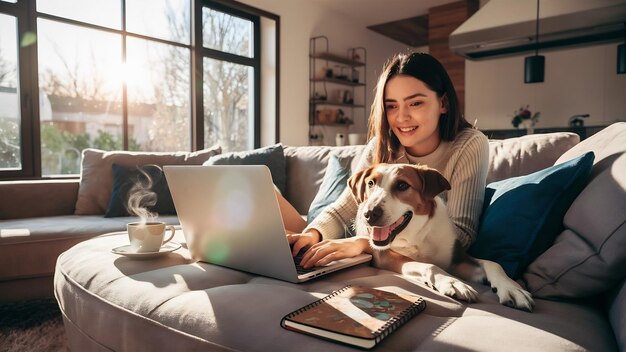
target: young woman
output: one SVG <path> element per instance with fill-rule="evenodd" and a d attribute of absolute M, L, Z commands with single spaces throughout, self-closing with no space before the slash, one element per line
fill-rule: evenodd
<path fill-rule="evenodd" d="M 485 135 L 471 126 L 460 113 L 455 90 L 445 68 L 433 57 L 425 53 L 397 54 L 387 62 L 377 84 L 375 96 L 371 109 L 368 132 L 369 142 L 359 163 L 359 169 L 378 163 L 402 163 L 423 164 L 436 169 L 449 181 L 452 189 L 441 194 L 447 205 L 448 212 L 455 225 L 459 239 L 466 249 L 471 245 L 475 237 L 482 208 L 488 168 L 488 141 Z M 301 232 L 288 235 L 288 240 L 293 246 L 294 255 L 304 248 L 309 247 L 300 263 L 304 266 L 324 265 L 332 261 L 371 251 L 366 234 L 358 234 L 351 238 L 343 238 L 345 226 L 350 226 L 357 213 L 357 205 L 348 188 L 342 195 Z"/>

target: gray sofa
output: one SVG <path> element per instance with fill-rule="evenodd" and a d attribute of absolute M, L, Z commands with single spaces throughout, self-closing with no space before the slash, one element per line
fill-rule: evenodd
<path fill-rule="evenodd" d="M 348 283 L 406 290 L 423 295 L 427 301 L 427 309 L 379 345 L 382 350 L 575 350 L 624 350 L 626 346 L 626 285 L 624 279 L 624 253 L 626 238 L 625 218 L 626 210 L 626 123 L 617 123 L 578 144 L 578 135 L 563 133 L 527 136 L 500 141 L 490 141 L 490 181 L 526 174 L 572 158 L 591 149 L 597 154 L 590 182 L 573 204 L 564 219 L 565 230 L 548 250 L 530 265 L 523 282 L 536 296 L 536 311 L 528 313 L 501 306 L 488 286 L 473 285 L 480 294 L 478 303 L 468 305 L 439 294 L 408 278 L 364 265 L 303 284 L 297 285 L 193 261 L 184 247 L 159 260 L 135 261 L 117 257 L 109 251 L 112 245 L 125 241 L 123 235 L 101 236 L 88 241 L 84 240 L 104 233 L 122 230 L 131 218 L 106 219 L 99 215 L 73 215 L 79 187 L 78 181 L 0 182 L 0 232 L 0 300 L 48 296 L 52 290 L 51 278 L 57 256 L 54 290 L 62 310 L 72 349 L 123 350 L 165 349 L 180 350 L 212 349 L 219 350 L 342 350 L 348 347 L 284 330 L 278 325 L 282 316 Z M 362 146 L 343 147 L 286 147 L 287 177 L 286 197 L 304 215 L 324 176 L 325 165 L 331 153 L 358 158 Z M 175 224 L 175 216 L 164 219 Z M 184 243 L 184 238 L 179 233 L 177 240 Z M 570 267 L 564 269 L 557 266 L 564 263 Z M 583 270 L 588 263 L 594 267 Z"/>

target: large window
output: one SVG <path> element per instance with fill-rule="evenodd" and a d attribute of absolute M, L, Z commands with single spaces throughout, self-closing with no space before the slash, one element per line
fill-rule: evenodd
<path fill-rule="evenodd" d="M 226 151 L 245 150 L 260 146 L 260 17 L 266 14 L 229 0 L 17 0 L 15 4 L 0 2 L 0 178 L 24 177 L 35 178 L 79 174 L 82 150 L 88 147 L 109 150 L 154 151 L 184 151 L 200 149 L 218 144 Z"/>

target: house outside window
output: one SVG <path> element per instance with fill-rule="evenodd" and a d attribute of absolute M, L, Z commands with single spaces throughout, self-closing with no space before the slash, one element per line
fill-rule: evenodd
<path fill-rule="evenodd" d="M 12 4 L 0 3 L 0 178 L 37 177 L 54 177 L 79 174 L 82 150 L 86 148 L 156 152 L 197 150 L 219 144 L 224 151 L 248 150 L 260 145 L 260 105 L 258 88 L 260 84 L 260 16 L 243 10 L 232 1 L 196 0 L 19 0 Z M 202 24 L 198 33 L 193 34 L 196 21 Z"/>

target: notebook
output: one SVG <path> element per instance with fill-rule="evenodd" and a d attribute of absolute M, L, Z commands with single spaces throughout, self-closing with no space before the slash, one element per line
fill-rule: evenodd
<path fill-rule="evenodd" d="M 285 316 L 281 321 L 281 326 L 287 329 L 367 349 L 374 347 L 382 340 L 413 317 L 425 309 L 426 304 L 421 296 L 390 292 L 368 287 L 348 285 L 328 295 Z"/>
<path fill-rule="evenodd" d="M 185 236 L 188 248 L 194 259 L 239 270 L 296 283 L 305 281 L 338 270 L 369 261 L 372 255 L 363 254 L 356 257 L 340 260 L 304 273 L 298 273 L 286 235 L 269 169 L 263 165 L 220 165 L 218 166 L 163 166 L 164 171 L 181 226 Z"/>

